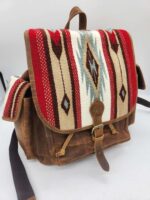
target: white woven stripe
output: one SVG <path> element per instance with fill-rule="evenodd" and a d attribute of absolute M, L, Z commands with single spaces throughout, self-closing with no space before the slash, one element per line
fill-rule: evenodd
<path fill-rule="evenodd" d="M 25 84 L 25 81 L 21 83 L 17 88 L 15 92 L 14 98 L 13 99 L 11 111 L 10 117 L 12 120 L 13 116 L 15 107 L 15 104 L 18 92 L 20 91 L 20 88 L 23 87 L 21 86 Z"/>
<path fill-rule="evenodd" d="M 124 59 L 121 48 L 121 45 L 118 46 L 118 50 L 117 54 L 121 64 L 121 66 L 120 66 L 122 70 L 123 78 L 122 76 L 123 80 L 123 83 L 125 87 L 126 91 L 126 95 L 124 103 L 124 107 L 123 107 L 119 109 L 123 109 L 122 115 L 124 115 L 128 113 L 128 99 L 129 95 L 128 90 L 127 75 L 125 60 Z M 119 41 L 115 32 L 114 30 L 114 33 L 116 37 L 116 39 L 119 45 Z"/>
<path fill-rule="evenodd" d="M 101 53 L 102 60 L 104 65 L 105 71 L 106 69 L 105 85 L 105 92 L 103 94 L 104 102 L 103 100 L 104 107 L 104 109 L 105 107 L 104 112 L 102 116 L 102 121 L 105 121 L 110 120 L 111 114 L 111 96 L 110 83 L 110 79 L 108 70 L 104 55 L 102 44 L 101 38 L 99 33 L 97 32 L 99 31 L 92 31 L 93 34 L 95 39 L 96 39 L 97 48 L 98 48 Z"/>
<path fill-rule="evenodd" d="M 87 92 L 86 84 L 85 82 L 84 75 L 82 78 L 81 73 L 81 67 L 78 61 L 77 54 L 79 50 L 78 49 L 77 39 L 81 40 L 80 39 L 80 36 L 78 32 L 74 31 L 70 31 L 72 44 L 75 60 L 77 67 L 78 76 L 79 80 L 80 90 L 81 110 L 81 115 L 82 123 L 82 127 L 87 126 L 92 124 L 92 119 L 90 114 L 89 109 L 91 105 L 90 96 L 90 91 Z M 92 31 L 93 36 L 96 40 L 97 47 L 101 54 L 103 64 L 106 71 L 106 77 L 104 77 L 105 85 L 105 90 L 103 95 L 104 101 L 103 101 L 105 108 L 102 119 L 104 121 L 110 120 L 111 110 L 111 97 L 110 84 L 110 80 L 108 71 L 103 51 L 101 38 L 99 33 L 96 31 Z M 83 81 L 82 79 L 83 77 Z"/>
<path fill-rule="evenodd" d="M 81 71 L 79 62 L 78 61 L 77 55 L 78 49 L 77 39 L 80 39 L 80 36 L 78 32 L 76 31 L 70 31 L 71 38 L 73 51 L 74 56 L 77 68 L 78 77 L 79 81 L 80 94 L 81 110 L 81 125 L 82 127 L 87 126 L 92 124 L 92 120 L 91 116 L 89 112 L 89 108 L 91 104 L 90 99 L 90 95 L 88 94 L 87 93 L 86 87 L 85 80 L 82 81 Z"/>

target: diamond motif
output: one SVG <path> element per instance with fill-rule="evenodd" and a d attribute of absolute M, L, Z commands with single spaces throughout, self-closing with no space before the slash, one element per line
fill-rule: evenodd
<path fill-rule="evenodd" d="M 65 94 L 62 101 L 61 106 L 65 112 L 67 114 L 68 114 L 70 107 L 70 102 L 68 97 L 67 94 Z"/>
<path fill-rule="evenodd" d="M 86 61 L 86 66 L 91 76 L 96 87 L 97 87 L 98 83 L 98 78 L 99 74 L 98 69 L 99 71 L 99 66 L 96 61 L 89 47 L 89 45 L 87 45 Z"/>
<path fill-rule="evenodd" d="M 116 54 L 117 54 L 119 45 L 117 42 L 116 37 L 113 31 L 109 32 L 108 33 L 111 45 L 111 47 Z"/>
<path fill-rule="evenodd" d="M 126 95 L 126 91 L 124 85 L 122 85 L 119 95 L 120 95 L 122 101 L 124 102 Z"/>
<path fill-rule="evenodd" d="M 115 43 L 113 44 L 111 44 L 111 48 L 115 51 L 116 54 L 118 51 L 119 44 Z"/>

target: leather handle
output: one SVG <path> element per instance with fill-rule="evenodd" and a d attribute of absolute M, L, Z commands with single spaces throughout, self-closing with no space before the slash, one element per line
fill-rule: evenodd
<path fill-rule="evenodd" d="M 87 25 L 87 19 L 86 14 L 78 7 L 76 6 L 72 8 L 70 12 L 68 21 L 65 26 L 65 29 L 69 29 L 70 27 L 70 21 L 77 15 L 79 15 L 79 30 L 85 30 Z"/>

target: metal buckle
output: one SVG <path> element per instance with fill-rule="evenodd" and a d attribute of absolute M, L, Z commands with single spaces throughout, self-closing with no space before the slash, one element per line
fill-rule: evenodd
<path fill-rule="evenodd" d="M 99 125 L 94 126 L 92 130 L 92 135 L 96 129 L 100 129 L 104 127 L 104 125 L 103 124 L 99 124 Z"/>
<path fill-rule="evenodd" d="M 95 136 L 94 131 L 97 129 L 103 129 L 104 125 L 103 124 L 99 124 L 99 125 L 93 127 L 92 132 L 92 137 L 93 141 L 102 141 L 104 138 L 104 134 L 100 135 L 102 136 L 96 137 Z"/>

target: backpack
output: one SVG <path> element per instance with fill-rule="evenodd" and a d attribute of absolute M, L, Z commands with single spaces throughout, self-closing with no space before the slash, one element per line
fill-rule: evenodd
<path fill-rule="evenodd" d="M 136 104 L 137 102 L 150 108 L 150 102 L 138 97 L 138 89 L 145 89 L 145 82 L 140 68 L 135 62 L 132 40 L 130 34 L 125 30 L 120 29 L 104 30 L 86 30 L 87 19 L 85 14 L 79 7 L 75 7 L 70 11 L 69 19 L 64 29 L 60 29 L 55 31 L 44 29 L 29 29 L 24 33 L 27 54 L 28 70 L 20 77 L 12 76 L 8 87 L 6 93 L 3 112 L 3 119 L 9 121 L 14 122 L 15 128 L 13 132 L 9 150 L 10 160 L 17 196 L 19 200 L 34 200 L 35 196 L 24 167 L 18 153 L 18 141 L 24 151 L 27 159 L 37 159 L 42 163 L 48 165 L 62 165 L 67 164 L 95 153 L 98 162 L 105 171 L 109 171 L 109 164 L 104 154 L 104 149 L 109 147 L 130 140 L 130 135 L 128 126 L 134 123 L 135 118 Z M 70 30 L 70 21 L 77 15 L 79 15 L 79 31 Z"/>

